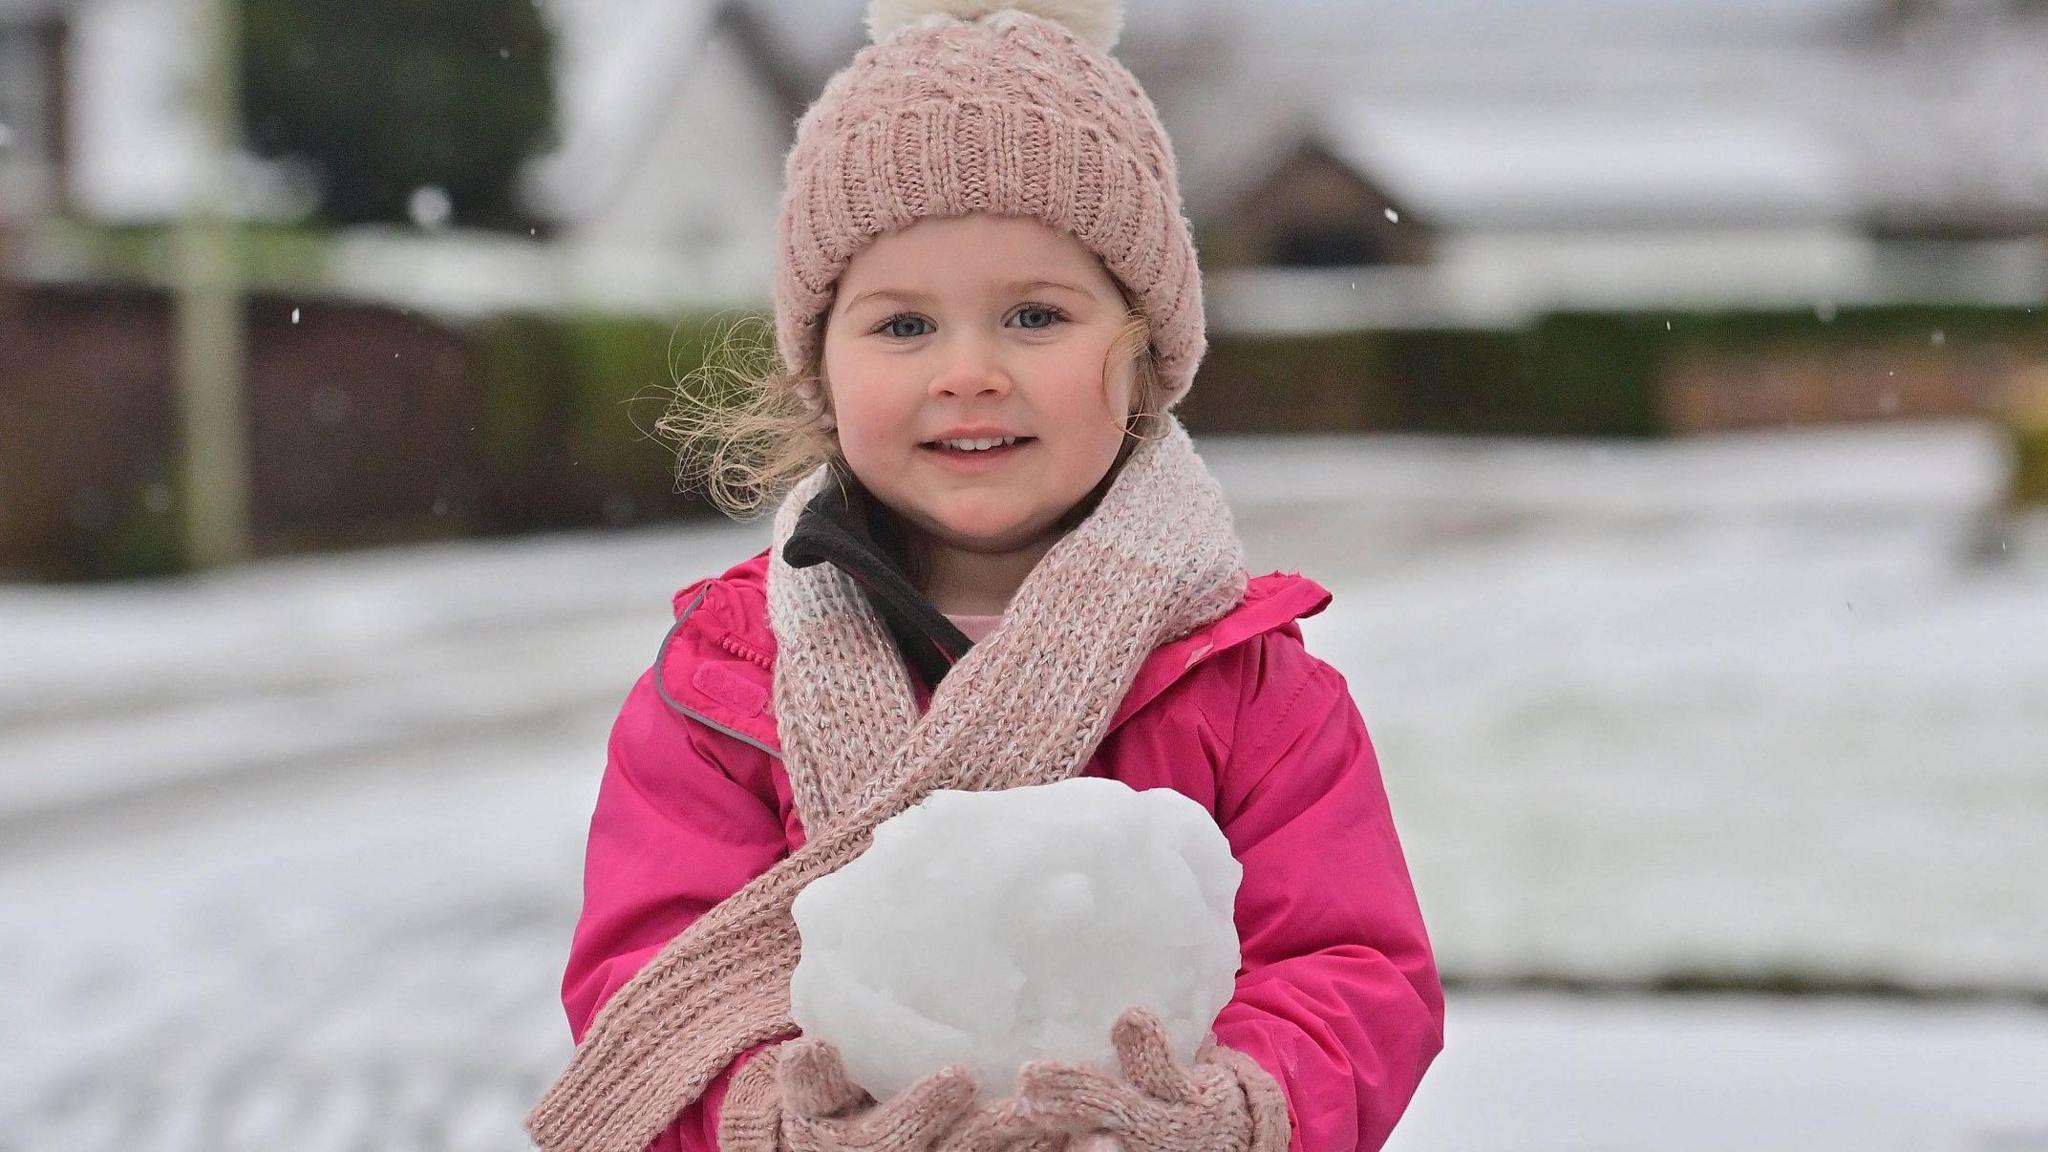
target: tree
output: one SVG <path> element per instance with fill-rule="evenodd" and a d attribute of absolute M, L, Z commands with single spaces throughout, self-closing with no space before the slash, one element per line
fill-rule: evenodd
<path fill-rule="evenodd" d="M 415 192 L 431 186 L 446 194 L 454 221 L 471 226 L 523 230 L 527 225 L 514 197 L 514 177 L 521 163 L 554 139 L 553 35 L 534 0 L 464 0 L 457 4 L 412 0 L 243 0 L 243 106 L 247 144 L 260 155 L 304 163 L 320 189 L 318 216 L 334 224 L 407 221 Z"/>

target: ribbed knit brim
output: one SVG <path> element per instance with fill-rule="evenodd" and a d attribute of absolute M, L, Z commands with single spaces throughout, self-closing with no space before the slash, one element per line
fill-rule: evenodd
<path fill-rule="evenodd" d="M 777 343 L 785 368 L 799 374 L 813 366 L 836 283 L 853 254 L 877 237 L 925 218 L 985 213 L 1036 218 L 1079 239 L 1127 290 L 1147 318 L 1168 408 L 1186 393 L 1206 346 L 1200 278 L 1191 229 L 1183 212 L 1172 148 L 1150 100 L 1123 65 L 1054 21 L 1007 10 L 977 21 L 938 19 L 920 23 L 860 52 L 804 115 L 786 162 L 775 292 Z"/>

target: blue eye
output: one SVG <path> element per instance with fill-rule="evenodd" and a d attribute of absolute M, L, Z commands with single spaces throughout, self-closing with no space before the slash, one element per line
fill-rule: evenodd
<path fill-rule="evenodd" d="M 1034 330 L 1042 330 L 1065 318 L 1064 314 L 1057 309 L 1049 306 L 1035 305 L 1026 305 L 1014 315 L 1021 327 Z"/>
<path fill-rule="evenodd" d="M 894 338 L 907 339 L 925 334 L 925 330 L 913 327 L 919 325 L 929 326 L 929 322 L 918 316 L 905 314 L 889 317 L 875 330 Z"/>

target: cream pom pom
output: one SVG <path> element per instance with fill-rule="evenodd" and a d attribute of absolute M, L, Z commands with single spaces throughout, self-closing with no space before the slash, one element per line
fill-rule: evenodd
<path fill-rule="evenodd" d="M 872 41 L 879 44 L 901 30 L 932 17 L 952 17 L 966 22 L 1007 10 L 1020 11 L 1061 24 L 1105 52 L 1113 51 L 1122 30 L 1123 8 L 1122 0 L 870 0 L 866 24 Z"/>

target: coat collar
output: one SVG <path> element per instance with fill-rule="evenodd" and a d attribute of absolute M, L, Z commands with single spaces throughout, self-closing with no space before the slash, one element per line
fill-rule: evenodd
<path fill-rule="evenodd" d="M 879 534 L 875 502 L 850 471 L 835 468 L 836 483 L 827 485 L 802 511 L 783 549 L 783 559 L 794 569 L 828 562 L 851 578 L 891 636 L 902 656 L 925 686 L 936 688 L 951 667 L 971 649 L 973 643 L 913 584 Z"/>
<path fill-rule="evenodd" d="M 721 575 L 689 586 L 674 595 L 675 622 L 657 658 L 657 685 L 671 708 L 779 757 L 780 746 L 772 713 L 772 678 L 776 647 L 766 608 L 766 550 Z M 1294 628 L 1296 620 L 1320 613 L 1330 602 L 1330 593 L 1313 580 L 1294 572 L 1276 572 L 1250 579 L 1244 598 L 1230 612 L 1190 635 L 1158 647 L 1146 658 L 1109 725 L 1114 730 L 1205 661 L 1268 632 Z"/>

